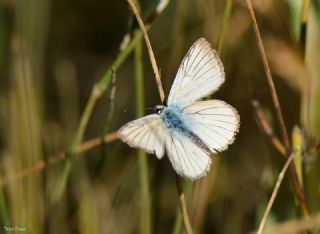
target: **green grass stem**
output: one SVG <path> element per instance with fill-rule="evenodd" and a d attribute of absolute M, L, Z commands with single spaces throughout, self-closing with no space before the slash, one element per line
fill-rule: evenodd
<path fill-rule="evenodd" d="M 151 211 L 150 190 L 148 174 L 148 164 L 147 157 L 146 153 L 141 150 L 138 150 L 138 160 L 139 170 L 140 190 L 141 205 L 140 214 L 140 233 L 145 234 L 151 234 Z M 144 116 L 144 83 L 143 60 L 143 42 L 142 38 L 137 40 L 135 47 L 134 56 L 135 87 L 135 95 L 136 115 L 138 118 Z M 135 37 L 137 37 L 139 33 L 136 29 L 135 33 Z M 135 3 L 139 8 L 139 2 L 136 0 Z"/>
<path fill-rule="evenodd" d="M 218 54 L 221 55 L 221 52 L 223 47 L 225 35 L 228 27 L 229 21 L 231 15 L 233 3 L 233 0 L 227 0 L 224 12 L 223 20 L 221 30 L 219 35 L 218 46 Z"/>
<path fill-rule="evenodd" d="M 4 225 L 6 226 L 10 226 L 9 221 L 9 217 L 7 208 L 4 195 L 3 190 L 1 187 L 0 192 L 0 212 L 1 218 L 3 222 Z"/>
<path fill-rule="evenodd" d="M 86 129 L 94 107 L 95 107 L 97 101 L 101 96 L 107 88 L 111 81 L 113 71 L 116 72 L 120 67 L 135 47 L 137 41 L 142 38 L 141 32 L 137 32 L 134 37 L 127 47 L 118 55 L 116 59 L 99 81 L 94 85 L 82 115 L 80 121 L 79 127 L 75 136 L 74 141 L 72 146 L 72 150 L 74 150 L 78 147 L 82 140 L 84 133 Z"/>
<path fill-rule="evenodd" d="M 178 207 L 176 213 L 176 217 L 174 227 L 172 233 L 173 234 L 181 234 L 182 232 L 182 225 L 183 219 L 181 209 L 182 208 Z M 193 183 L 189 181 L 184 181 L 184 189 L 186 197 L 186 198 L 189 202 L 191 194 L 193 186 Z"/>
<path fill-rule="evenodd" d="M 135 34 L 135 36 L 126 48 L 118 55 L 116 59 L 106 72 L 101 78 L 93 87 L 91 93 L 87 102 L 84 110 L 81 116 L 79 126 L 76 133 L 71 146 L 71 154 L 74 154 L 81 143 L 90 118 L 97 101 L 103 93 L 107 88 L 111 81 L 113 72 L 115 72 L 121 66 L 128 56 L 132 51 L 137 41 L 142 38 L 141 32 Z M 66 165 L 63 171 L 63 177 L 61 177 L 61 184 L 59 192 L 62 196 L 63 191 L 65 190 L 67 178 L 69 177 L 71 164 Z"/>

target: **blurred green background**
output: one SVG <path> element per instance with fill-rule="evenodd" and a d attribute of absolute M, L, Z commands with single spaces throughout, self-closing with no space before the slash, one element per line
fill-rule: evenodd
<path fill-rule="evenodd" d="M 76 157 L 75 152 L 80 143 L 115 131 L 124 124 L 140 115 L 153 113 L 143 107 L 151 108 L 161 103 L 144 41 L 140 37 L 126 1 L 112 0 L 103 1 L 67 0 L 1 0 L 0 5 L 0 156 L 1 181 L 13 177 L 0 188 L 0 231 L 6 231 L 5 227 L 23 227 L 27 233 L 183 233 L 178 208 L 174 173 L 168 159 L 158 160 L 152 155 L 145 155 L 117 140 L 111 143 L 100 144 Z M 153 21 L 149 33 L 157 60 L 166 94 L 168 94 L 176 72 L 183 57 L 194 41 L 203 36 L 218 50 L 225 67 L 226 82 L 212 98 L 226 101 L 238 110 L 241 120 L 240 132 L 228 150 L 212 157 L 213 162 L 209 176 L 192 183 L 185 183 L 189 213 L 195 233 L 246 233 L 257 229 L 285 159 L 272 145 L 257 121 L 251 102 L 255 99 L 259 101 L 276 135 L 280 137 L 280 133 L 263 67 L 245 0 L 176 0 L 171 2 Z M 302 142 L 293 145 L 302 150 L 302 158 L 296 162 L 302 167 L 301 181 L 311 215 L 320 211 L 319 159 L 320 113 L 320 1 L 289 0 L 285 1 L 269 0 L 254 0 L 254 8 L 279 97 L 287 129 L 290 137 L 295 126 L 301 131 Z M 288 172 L 285 178 L 268 219 L 267 226 L 302 216 Z M 141 0 L 139 3 L 144 20 L 153 12 L 159 1 L 154 0 Z M 121 42 L 126 34 L 138 39 L 128 48 L 120 49 Z M 67 157 L 50 166 L 43 165 L 62 151 L 66 152 Z M 118 56 L 129 55 L 120 58 L 120 63 L 112 64 Z M 25 169 L 37 164 L 41 170 Z M 24 172 L 23 178 L 14 179 L 20 172 Z M 116 70 L 112 82 L 111 65 Z"/>

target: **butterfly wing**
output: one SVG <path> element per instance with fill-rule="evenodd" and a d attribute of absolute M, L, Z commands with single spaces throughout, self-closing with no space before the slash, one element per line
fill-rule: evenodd
<path fill-rule="evenodd" d="M 166 137 L 166 149 L 168 157 L 176 173 L 185 178 L 193 180 L 197 179 L 205 175 L 209 171 L 211 162 L 211 158 L 209 156 L 210 152 L 205 150 L 200 147 L 188 137 L 180 132 L 174 131 L 169 131 Z"/>
<path fill-rule="evenodd" d="M 189 130 L 202 141 L 202 145 L 191 137 L 181 131 L 166 128 L 160 116 L 155 114 L 130 122 L 119 130 L 119 135 L 121 139 L 132 147 L 142 148 L 151 153 L 155 153 L 158 158 L 162 158 L 166 149 L 169 158 L 176 172 L 183 177 L 195 180 L 205 175 L 209 171 L 211 162 L 210 153 L 220 151 L 227 148 L 233 141 L 236 133 L 239 127 L 239 117 L 236 110 L 224 102 L 215 100 L 194 102 L 204 97 L 217 90 L 224 81 L 225 77 L 223 65 L 216 52 L 205 39 L 201 38 L 194 43 L 183 60 L 179 68 L 168 98 L 167 106 L 178 106 L 185 118 Z"/>
<path fill-rule="evenodd" d="M 155 114 L 152 114 L 136 120 L 130 122 L 125 125 L 119 129 L 118 134 L 122 141 L 126 142 L 130 146 L 136 148 L 141 148 L 149 153 L 156 154 L 157 158 L 162 158 L 164 154 L 165 135 L 165 131 L 163 123 L 159 115 Z"/>
<path fill-rule="evenodd" d="M 225 75 L 223 65 L 216 52 L 204 38 L 199 38 L 192 46 L 183 60 L 178 70 L 168 98 L 168 105 L 178 105 L 182 107 L 187 105 L 208 95 L 218 89 L 224 81 Z"/>
<path fill-rule="evenodd" d="M 213 153 L 221 151 L 226 149 L 234 140 L 235 134 L 239 131 L 240 120 L 239 116 L 237 112 L 233 107 L 222 101 L 218 100 L 210 100 L 206 101 L 199 101 L 192 104 L 186 107 L 182 110 L 188 120 L 188 125 L 191 131 L 201 139 L 209 148 Z"/>

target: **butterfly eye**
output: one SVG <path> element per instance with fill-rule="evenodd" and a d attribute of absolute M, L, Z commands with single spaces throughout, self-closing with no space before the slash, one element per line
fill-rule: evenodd
<path fill-rule="evenodd" d="M 160 114 L 163 110 L 164 106 L 160 105 L 156 105 L 155 110 L 157 114 Z"/>

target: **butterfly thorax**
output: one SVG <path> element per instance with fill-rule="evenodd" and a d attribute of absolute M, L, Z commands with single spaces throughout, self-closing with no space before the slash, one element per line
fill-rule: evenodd
<path fill-rule="evenodd" d="M 186 129 L 185 122 L 184 117 L 183 119 L 182 113 L 178 108 L 170 107 L 165 107 L 164 105 L 163 109 L 158 112 L 165 124 L 168 129 Z"/>
<path fill-rule="evenodd" d="M 170 107 L 162 106 L 161 110 L 156 113 L 158 113 L 165 124 L 168 130 L 173 132 L 175 134 L 182 134 L 188 137 L 201 148 L 208 152 L 210 152 L 210 150 L 208 146 L 195 134 L 187 127 L 188 125 L 188 120 L 184 113 L 178 108 L 176 107 Z"/>

